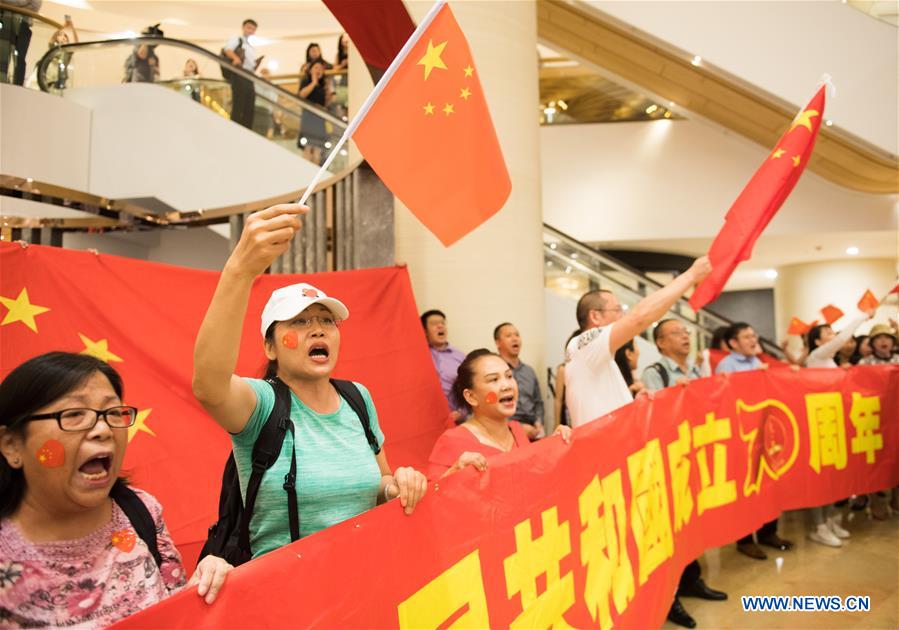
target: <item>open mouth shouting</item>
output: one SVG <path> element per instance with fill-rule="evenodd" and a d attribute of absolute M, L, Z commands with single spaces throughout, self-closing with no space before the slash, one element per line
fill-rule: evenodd
<path fill-rule="evenodd" d="M 316 342 L 309 347 L 308 355 L 313 362 L 317 364 L 327 364 L 330 356 L 330 350 L 327 344 L 323 342 Z"/>
<path fill-rule="evenodd" d="M 499 397 L 498 402 L 504 407 L 510 407 L 514 408 L 515 404 L 515 397 L 513 393 L 509 392 Z"/>
<path fill-rule="evenodd" d="M 93 455 L 82 463 L 77 470 L 79 477 L 85 481 L 90 485 L 104 485 L 111 479 L 111 470 L 113 463 L 113 452 L 101 452 Z"/>

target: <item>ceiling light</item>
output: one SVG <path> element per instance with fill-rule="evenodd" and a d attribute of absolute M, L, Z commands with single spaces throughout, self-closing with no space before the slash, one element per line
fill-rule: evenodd
<path fill-rule="evenodd" d="M 548 260 L 547 262 L 546 260 L 546 265 L 547 267 L 551 267 L 553 266 L 553 262 Z"/>
<path fill-rule="evenodd" d="M 551 116 L 557 112 L 557 110 L 553 107 L 552 106 L 544 108 L 544 112 L 547 116 Z"/>
<path fill-rule="evenodd" d="M 697 55 L 695 56 L 694 56 L 691 62 L 691 64 L 695 66 L 699 66 L 701 64 L 702 60 L 701 56 Z"/>
<path fill-rule="evenodd" d="M 646 108 L 645 112 L 648 116 L 655 112 L 658 108 L 658 106 L 654 104 L 653 104 Z"/>
<path fill-rule="evenodd" d="M 573 259 L 577 259 L 578 257 L 578 253 L 576 252 L 572 252 L 571 257 Z"/>
<path fill-rule="evenodd" d="M 829 120 L 826 120 L 825 124 L 827 127 L 831 127 L 833 124 L 832 120 L 828 119 Z"/>
<path fill-rule="evenodd" d="M 663 118 L 670 119 L 672 115 L 670 111 L 666 111 Z"/>
<path fill-rule="evenodd" d="M 551 249 L 555 250 L 557 247 L 557 243 L 551 243 L 550 246 Z"/>
<path fill-rule="evenodd" d="M 778 273 L 776 269 L 769 269 L 765 271 L 765 276 L 769 279 L 775 279 L 778 277 Z"/>
<path fill-rule="evenodd" d="M 846 249 L 846 254 L 851 256 L 855 256 L 859 254 L 860 252 L 859 248 L 855 246 L 851 246 Z"/>
<path fill-rule="evenodd" d="M 676 106 L 676 105 L 673 101 L 669 101 L 668 106 L 670 108 L 672 108 Z"/>
<path fill-rule="evenodd" d="M 564 111 L 568 109 L 568 104 L 563 100 L 559 100 L 557 103 L 560 108 Z"/>
<path fill-rule="evenodd" d="M 566 274 L 568 274 L 571 272 L 572 268 L 571 266 L 566 266 L 565 271 Z"/>
<path fill-rule="evenodd" d="M 278 60 L 274 59 L 270 59 L 272 60 L 269 60 L 267 65 L 270 71 L 272 72 L 276 72 L 279 68 L 279 64 Z"/>

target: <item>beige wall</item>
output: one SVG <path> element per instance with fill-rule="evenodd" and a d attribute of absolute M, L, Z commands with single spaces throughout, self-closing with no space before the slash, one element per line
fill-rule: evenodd
<path fill-rule="evenodd" d="M 503 321 L 515 322 L 523 337 L 523 359 L 543 375 L 544 312 L 539 147 L 537 120 L 536 14 L 534 2 L 453 2 L 452 9 L 469 42 L 512 181 L 512 194 L 502 210 L 479 228 L 447 249 L 406 210 L 398 205 L 396 219 L 397 259 L 408 263 L 418 309 L 439 308 L 447 313 L 451 343 L 466 352 L 478 347 L 493 347 L 492 328 Z M 432 4 L 415 2 L 406 3 L 415 20 L 420 20 Z"/>
<path fill-rule="evenodd" d="M 893 258 L 846 260 L 783 266 L 778 269 L 778 277 L 775 284 L 775 307 L 778 338 L 784 338 L 792 316 L 797 316 L 807 322 L 822 318 L 819 309 L 829 304 L 834 304 L 846 313 L 842 320 L 835 323 L 836 328 L 858 314 L 856 304 L 866 289 L 870 289 L 880 299 L 895 284 L 897 275 L 897 260 Z M 874 322 L 886 322 L 889 317 L 896 317 L 897 309 L 894 295 L 891 303 L 878 309 Z M 865 323 L 858 329 L 860 334 L 867 332 L 872 323 Z"/>

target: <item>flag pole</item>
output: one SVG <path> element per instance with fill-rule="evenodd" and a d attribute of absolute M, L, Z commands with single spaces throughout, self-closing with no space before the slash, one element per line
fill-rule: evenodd
<path fill-rule="evenodd" d="M 298 203 L 305 204 L 312 191 L 321 180 L 341 148 L 357 129 L 377 98 L 385 88 L 387 84 L 423 33 L 434 19 L 442 7 L 446 4 L 446 0 L 437 0 L 433 6 L 401 49 L 345 130 L 338 142 L 331 150 L 327 158 L 309 184 Z"/>

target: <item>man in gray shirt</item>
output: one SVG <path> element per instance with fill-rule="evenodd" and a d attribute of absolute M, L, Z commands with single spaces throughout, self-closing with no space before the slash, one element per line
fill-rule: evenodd
<path fill-rule="evenodd" d="M 648 391 L 657 391 L 670 386 L 685 385 L 691 380 L 701 377 L 699 368 L 693 364 L 690 358 L 690 335 L 684 324 L 674 319 L 664 319 L 659 322 L 653 330 L 653 339 L 661 355 L 660 361 L 647 367 L 643 372 L 641 379 Z M 668 620 L 678 625 L 689 628 L 695 627 L 696 623 L 681 603 L 680 597 L 695 597 L 711 600 L 727 600 L 726 593 L 710 588 L 701 578 L 701 568 L 697 560 L 686 566 L 681 576 L 679 586 L 668 615 Z"/>
<path fill-rule="evenodd" d="M 499 354 L 511 367 L 519 389 L 518 403 L 513 418 L 520 423 L 528 436 L 532 441 L 543 435 L 544 405 L 537 375 L 534 369 L 520 361 L 521 340 L 519 332 L 513 324 L 506 322 L 496 327 L 494 331 L 494 338 Z"/>

